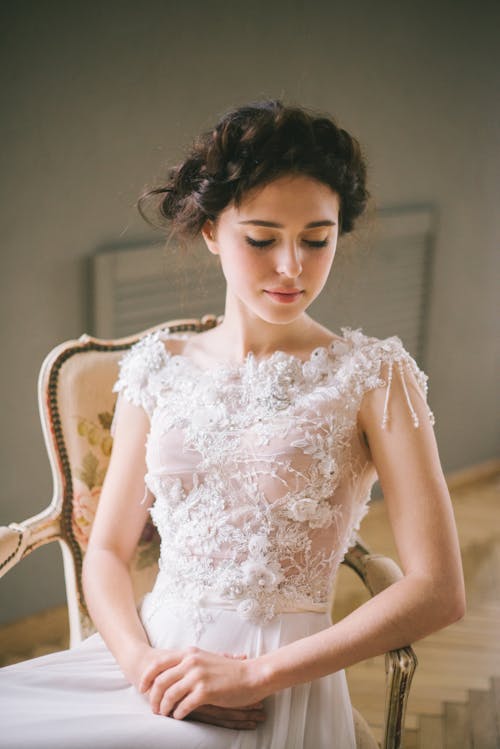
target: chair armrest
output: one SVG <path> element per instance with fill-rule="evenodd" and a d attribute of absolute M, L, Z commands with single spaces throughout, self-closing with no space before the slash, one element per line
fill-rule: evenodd
<path fill-rule="evenodd" d="M 40 513 L 20 523 L 12 523 L 7 526 L 0 527 L 0 578 L 32 551 L 39 546 L 61 538 L 59 515 L 54 513 L 54 509 L 50 507 Z"/>
<path fill-rule="evenodd" d="M 412 678 L 418 663 L 414 650 L 411 645 L 388 652 L 385 657 L 386 679 L 385 719 L 384 737 L 381 749 L 400 749 L 401 745 L 405 714 Z M 343 562 L 357 573 L 373 597 L 403 577 L 401 570 L 394 560 L 379 554 L 372 553 L 358 538 L 355 543 L 348 551 Z"/>

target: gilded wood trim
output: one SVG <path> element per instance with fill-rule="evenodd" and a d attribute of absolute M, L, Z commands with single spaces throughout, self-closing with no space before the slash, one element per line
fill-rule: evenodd
<path fill-rule="evenodd" d="M 412 648 L 409 646 L 388 652 L 385 657 L 386 673 L 386 693 L 384 729 L 384 735 L 382 749 L 400 749 L 402 743 L 404 723 L 408 698 L 412 679 L 418 663 L 415 653 Z"/>
<path fill-rule="evenodd" d="M 17 544 L 13 551 L 2 561 L 0 563 L 0 575 L 5 574 L 1 571 L 6 567 L 5 573 L 8 568 L 9 563 L 15 558 L 18 553 L 23 541 L 23 532 L 21 528 L 17 528 L 14 524 L 10 524 L 7 528 L 13 532 L 18 534 L 18 539 Z"/>
<path fill-rule="evenodd" d="M 71 468 L 62 428 L 62 422 L 58 404 L 58 391 L 59 379 L 62 367 L 72 356 L 90 351 L 107 352 L 125 351 L 147 333 L 168 328 L 170 332 L 200 332 L 214 327 L 220 320 L 213 315 L 206 315 L 201 320 L 193 319 L 175 320 L 171 322 L 166 322 L 127 338 L 114 341 L 104 341 L 84 334 L 76 343 L 63 349 L 51 364 L 45 393 L 44 416 L 48 421 L 49 435 L 52 441 L 58 465 L 59 473 L 62 478 L 62 488 L 60 526 L 60 536 L 67 545 L 74 563 L 74 571 L 79 608 L 84 617 L 89 617 L 82 585 L 82 568 L 83 560 L 81 548 L 74 534 L 72 518 L 73 506 L 73 484 Z"/>
<path fill-rule="evenodd" d="M 388 652 L 385 657 L 386 669 L 386 690 L 384 732 L 382 749 L 401 749 L 405 715 L 411 682 L 418 663 L 416 655 L 412 647 L 408 646 Z M 354 571 L 360 578 L 372 596 L 377 594 L 380 590 L 375 590 L 370 580 L 367 570 L 368 563 L 376 565 L 379 560 L 384 561 L 384 557 L 375 557 L 370 551 L 358 538 L 356 543 L 350 548 L 344 558 L 343 563 Z M 394 569 L 401 573 L 398 567 L 393 563 Z M 388 584 L 392 584 L 389 579 Z"/>

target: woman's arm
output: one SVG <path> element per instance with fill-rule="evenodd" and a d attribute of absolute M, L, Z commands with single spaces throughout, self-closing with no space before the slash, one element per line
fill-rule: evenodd
<path fill-rule="evenodd" d="M 149 424 L 149 419 L 143 409 L 121 398 L 118 405 L 112 454 L 104 482 L 83 566 L 83 586 L 89 611 L 98 630 L 129 680 L 136 681 L 136 670 L 142 654 L 146 652 L 149 644 L 146 634 L 138 616 L 128 567 L 147 518 L 149 504 L 140 504 L 144 494 L 145 458 L 145 445 Z"/>
<path fill-rule="evenodd" d="M 414 427 L 408 409 L 400 376 L 393 376 L 391 399 L 391 419 L 386 430 L 380 428 L 385 398 L 385 389 L 374 389 L 365 394 L 359 415 L 360 425 L 367 436 L 373 461 L 379 477 L 404 574 L 402 579 L 373 598 L 326 631 L 291 645 L 265 658 L 265 680 L 274 688 L 289 686 L 292 679 L 309 680 L 416 641 L 462 617 L 465 610 L 465 595 L 459 545 L 450 497 L 441 466 L 434 431 L 428 417 L 427 407 L 415 378 L 407 373 L 406 380 L 419 421 L 419 428 Z M 387 371 L 380 374 L 386 379 Z"/>
<path fill-rule="evenodd" d="M 165 650 L 151 647 L 137 611 L 129 568 L 130 563 L 148 515 L 149 503 L 141 504 L 145 489 L 144 478 L 146 471 L 145 446 L 150 420 L 142 408 L 131 404 L 126 399 L 120 399 L 116 417 L 116 425 L 112 453 L 102 490 L 83 566 L 83 585 L 89 611 L 98 630 L 119 664 L 127 680 L 138 687 L 146 671 L 154 668 L 159 673 L 172 664 L 180 662 L 185 655 L 185 650 Z M 265 718 L 262 704 L 256 701 L 234 710 L 202 703 L 189 717 L 199 721 L 238 730 L 253 729 Z M 225 655 L 224 660 L 231 661 L 233 655 Z"/>
<path fill-rule="evenodd" d="M 182 718 L 200 698 L 219 704 L 236 705 L 240 699 L 251 700 L 261 699 L 281 689 L 318 678 L 363 660 L 409 644 L 461 618 L 465 608 L 464 584 L 457 535 L 450 498 L 440 463 L 434 432 L 428 417 L 428 408 L 414 376 L 408 374 L 406 381 L 421 425 L 414 429 L 400 378 L 394 375 L 391 393 L 391 420 L 386 431 L 380 426 L 384 409 L 385 389 L 374 389 L 365 394 L 359 416 L 360 424 L 368 439 L 372 456 L 382 487 L 404 574 L 402 579 L 377 595 L 330 628 L 247 662 L 235 664 L 216 664 L 202 652 L 192 652 L 189 657 L 190 669 L 197 668 L 198 682 L 186 674 L 181 663 L 163 675 L 161 711 L 175 708 L 174 717 Z M 234 678 L 240 683 L 229 687 Z M 146 677 L 142 687 L 149 685 Z"/>

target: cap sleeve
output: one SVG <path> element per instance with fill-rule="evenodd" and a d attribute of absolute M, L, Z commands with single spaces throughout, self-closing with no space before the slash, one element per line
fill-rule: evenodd
<path fill-rule="evenodd" d="M 156 399 L 155 390 L 152 385 L 155 375 L 163 368 L 168 358 L 168 354 L 160 336 L 160 331 L 156 331 L 145 336 L 132 346 L 119 361 L 119 372 L 118 377 L 113 387 L 113 392 L 119 393 L 119 397 L 123 397 L 134 405 L 142 407 L 150 419 L 156 407 Z"/>
<path fill-rule="evenodd" d="M 360 404 L 362 396 L 367 392 L 375 388 L 385 388 L 385 396 L 381 427 L 386 430 L 391 419 L 391 397 L 394 389 L 393 384 L 395 377 L 400 378 L 406 404 L 415 428 L 420 427 L 420 420 L 414 406 L 415 392 L 423 399 L 426 405 L 427 414 L 431 424 L 435 425 L 435 416 L 427 404 L 428 388 L 428 375 L 420 368 L 415 360 L 407 350 L 398 336 L 392 336 L 385 339 L 367 338 L 359 330 L 355 332 L 355 351 L 353 355 L 356 386 Z M 419 388 L 412 388 L 410 393 L 409 384 L 413 379 Z"/>

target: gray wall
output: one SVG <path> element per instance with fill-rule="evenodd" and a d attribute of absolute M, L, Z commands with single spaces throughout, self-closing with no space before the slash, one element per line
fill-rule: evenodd
<path fill-rule="evenodd" d="M 159 173 L 162 164 L 178 157 L 192 136 L 230 106 L 265 96 L 278 96 L 332 112 L 363 141 L 371 162 L 371 188 L 379 204 L 430 201 L 440 210 L 426 365 L 441 457 L 445 470 L 455 470 L 492 457 L 499 451 L 494 410 L 494 364 L 498 359 L 498 333 L 494 312 L 494 282 L 498 275 L 498 220 L 500 157 L 498 123 L 499 59 L 495 52 L 499 17 L 497 2 L 308 2 L 293 0 L 234 2 L 199 0 L 63 2 L 4 0 L 0 7 L 2 100 L 1 137 L 1 385 L 2 399 L 0 524 L 22 519 L 40 510 L 50 499 L 51 481 L 38 421 L 35 381 L 44 355 L 60 341 L 78 336 L 86 328 L 85 259 L 101 244 L 149 236 L 132 207 L 142 186 Z M 62 569 L 57 548 L 43 548 L 19 565 L 0 584 L 1 622 L 63 601 Z"/>

